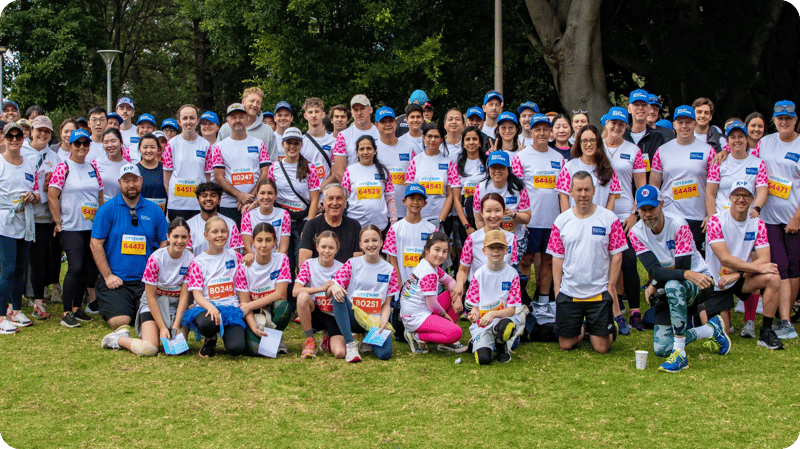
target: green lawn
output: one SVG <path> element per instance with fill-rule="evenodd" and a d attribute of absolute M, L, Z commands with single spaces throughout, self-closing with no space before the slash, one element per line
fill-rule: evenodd
<path fill-rule="evenodd" d="M 800 344 L 789 340 L 786 351 L 771 352 L 739 337 L 743 315 L 733 314 L 737 330 L 730 355 L 711 354 L 697 342 L 687 348 L 691 368 L 675 375 L 656 371 L 662 360 L 652 355 L 652 330 L 618 338 L 609 354 L 597 355 L 583 342 L 578 350 L 564 354 L 555 344 L 526 344 L 515 350 L 510 363 L 479 367 L 468 353 L 456 364 L 457 355 L 440 353 L 412 356 L 407 345 L 396 345 L 393 359 L 383 363 L 368 355 L 362 363 L 351 365 L 325 354 L 313 360 L 299 360 L 302 332 L 293 322 L 287 330 L 290 354 L 274 359 L 219 356 L 210 360 L 196 357 L 200 344 L 191 339 L 192 356 L 139 358 L 127 352 L 100 349 L 99 342 L 109 328 L 97 320 L 75 330 L 59 326 L 58 305 L 49 306 L 55 316 L 15 335 L 0 337 L 3 358 L 3 394 L 0 398 L 0 434 L 13 447 L 117 448 L 122 447 L 263 447 L 489 447 L 604 448 L 789 447 L 800 433 L 800 390 L 797 386 Z M 633 350 L 649 349 L 648 370 L 636 371 Z"/>

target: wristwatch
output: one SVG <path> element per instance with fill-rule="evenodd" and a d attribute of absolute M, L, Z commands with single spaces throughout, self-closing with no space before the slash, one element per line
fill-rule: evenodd
<path fill-rule="evenodd" d="M 753 209 L 757 211 L 760 215 L 760 213 L 762 209 L 762 208 L 758 206 L 754 206 Z"/>

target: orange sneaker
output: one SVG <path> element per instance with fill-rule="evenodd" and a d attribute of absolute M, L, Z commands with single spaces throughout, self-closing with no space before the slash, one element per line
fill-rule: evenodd
<path fill-rule="evenodd" d="M 305 341 L 302 346 L 301 358 L 307 359 L 310 358 L 315 358 L 317 353 L 316 342 L 313 337 L 308 337 Z"/>
<path fill-rule="evenodd" d="M 319 347 L 320 350 L 327 353 L 333 353 L 331 352 L 330 343 L 330 338 L 326 333 L 323 337 Z"/>

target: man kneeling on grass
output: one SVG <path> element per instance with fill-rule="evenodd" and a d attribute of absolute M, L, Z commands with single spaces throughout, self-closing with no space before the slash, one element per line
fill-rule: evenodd
<path fill-rule="evenodd" d="M 614 213 L 605 208 L 596 206 L 592 201 L 595 191 L 592 177 L 586 170 L 573 174 L 570 191 L 576 205 L 561 214 L 555 219 L 546 253 L 553 255 L 553 279 L 556 296 L 556 317 L 555 330 L 562 350 L 573 350 L 588 332 L 594 351 L 605 353 L 610 350 L 614 328 L 612 313 L 612 301 L 617 301 L 616 284 L 621 270 L 622 252 L 628 248 L 622 226 Z"/>
<path fill-rule="evenodd" d="M 718 345 L 720 354 L 727 354 L 730 348 L 730 340 L 724 332 L 724 326 L 718 315 L 713 317 L 706 325 L 687 330 L 688 318 L 688 308 L 698 302 L 703 289 L 712 288 L 713 282 L 708 267 L 696 247 L 688 223 L 682 217 L 663 212 L 658 189 L 647 184 L 636 191 L 636 202 L 641 220 L 630 229 L 629 236 L 632 245 L 639 259 L 657 288 L 665 288 L 666 295 L 655 302 L 654 352 L 657 356 L 670 358 L 658 368 L 662 371 L 677 372 L 689 367 L 684 345 L 701 338 L 712 338 Z"/>

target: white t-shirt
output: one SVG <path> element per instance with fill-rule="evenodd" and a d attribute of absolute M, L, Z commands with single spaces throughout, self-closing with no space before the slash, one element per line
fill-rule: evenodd
<path fill-rule="evenodd" d="M 489 125 L 484 124 L 481 129 L 483 133 L 484 134 L 488 137 L 492 139 L 495 139 L 495 134 L 496 126 L 492 127 L 487 126 Z"/>
<path fill-rule="evenodd" d="M 475 160 L 465 159 L 464 170 L 467 175 L 466 177 L 459 175 L 462 189 L 461 190 L 461 194 L 464 199 L 475 195 L 475 191 L 478 184 L 480 182 L 486 178 L 485 167 L 480 159 L 473 159 Z"/>
<path fill-rule="evenodd" d="M 405 192 L 406 174 L 411 161 L 417 153 L 415 152 L 414 147 L 410 145 L 401 139 L 398 139 L 398 143 L 394 146 L 390 146 L 379 140 L 376 143 L 378 160 L 388 169 L 390 173 L 395 194 L 395 201 L 398 219 L 406 216 L 406 208 L 402 201 Z"/>
<path fill-rule="evenodd" d="M 277 145 L 277 154 L 276 152 L 277 157 L 276 161 L 279 160 L 283 160 L 284 157 L 285 159 L 285 150 L 282 145 L 282 141 L 283 135 L 277 131 L 273 132 L 275 140 L 275 141 Z"/>
<path fill-rule="evenodd" d="M 297 175 L 297 163 L 289 163 L 284 160 L 279 163 L 273 164 L 269 167 L 267 177 L 274 180 L 278 188 L 276 201 L 275 203 L 285 210 L 293 212 L 301 211 L 306 209 L 306 203 L 310 204 L 310 192 L 319 190 L 320 183 L 316 168 L 313 164 L 309 163 L 309 174 L 304 181 L 298 180 Z M 288 181 L 281 167 L 282 165 L 290 179 Z M 293 192 L 296 191 L 305 201 L 305 203 Z"/>
<path fill-rule="evenodd" d="M 382 230 L 387 227 L 389 220 L 389 213 L 385 194 L 394 193 L 394 186 L 392 180 L 387 178 L 386 172 L 382 181 L 375 165 L 365 166 L 357 163 L 346 168 L 342 180 L 342 185 L 348 197 L 348 216 L 360 223 L 362 227 L 371 223 Z"/>
<path fill-rule="evenodd" d="M 691 271 L 710 275 L 708 266 L 696 247 L 692 233 L 685 219 L 681 217 L 664 211 L 664 226 L 660 234 L 655 234 L 641 221 L 636 223 L 629 232 L 630 245 L 638 255 L 648 251 L 652 252 L 662 267 L 675 268 L 675 258 L 684 256 L 691 255 Z"/>
<path fill-rule="evenodd" d="M 401 219 L 391 226 L 387 233 L 382 253 L 396 257 L 399 269 L 400 283 L 403 284 L 411 274 L 413 270 L 418 264 L 422 255 L 425 244 L 429 235 L 436 231 L 435 225 L 423 220 L 413 225 L 404 219 Z"/>
<path fill-rule="evenodd" d="M 21 150 L 21 154 L 26 160 L 30 160 L 34 165 L 39 190 L 41 197 L 39 203 L 33 205 L 34 214 L 36 223 L 52 223 L 52 218 L 49 209 L 47 193 L 47 188 L 53 172 L 55 168 L 61 161 L 58 155 L 51 149 L 47 147 L 40 152 L 29 146 L 23 146 Z"/>
<path fill-rule="evenodd" d="M 492 311 L 499 311 L 509 307 L 521 306 L 521 293 L 519 276 L 516 269 L 505 263 L 503 269 L 497 272 L 490 270 L 487 264 L 478 269 L 472 277 L 464 302 L 473 308 L 478 307 L 480 318 Z M 487 330 L 493 329 L 500 319 L 496 317 L 488 326 L 482 327 L 477 323 L 472 323 L 469 329 L 471 334 L 474 338 Z"/>
<path fill-rule="evenodd" d="M 473 209 L 475 213 L 481 213 L 481 199 L 486 195 L 490 193 L 496 193 L 503 197 L 507 209 L 517 212 L 526 212 L 531 210 L 531 205 L 526 187 L 520 191 L 511 193 L 508 184 L 500 188 L 496 187 L 491 179 L 478 183 L 473 200 Z M 513 232 L 519 242 L 525 237 L 526 225 L 522 224 L 514 224 L 510 217 L 504 216 L 500 228 L 506 231 Z"/>
<path fill-rule="evenodd" d="M 639 142 L 642 139 L 646 133 L 646 128 L 644 131 L 636 133 L 632 132 L 631 133 L 631 137 L 633 141 L 637 146 Z"/>
<path fill-rule="evenodd" d="M 380 134 L 376 127 L 371 124 L 369 130 L 362 130 L 358 128 L 353 124 L 340 132 L 335 141 L 333 152 L 334 156 L 347 156 L 348 160 L 347 165 L 349 166 L 358 162 L 358 157 L 356 151 L 356 143 L 359 138 L 364 135 L 371 135 L 376 142 L 380 139 Z"/>
<path fill-rule="evenodd" d="M 405 144 L 410 145 L 413 149 L 415 154 L 419 154 L 424 152 L 423 136 L 421 135 L 418 137 L 412 137 L 410 133 L 405 133 L 397 139 L 405 143 Z"/>
<path fill-rule="evenodd" d="M 87 161 L 80 165 L 69 159 L 57 165 L 51 176 L 49 185 L 62 191 L 60 195 L 62 230 L 67 231 L 86 231 L 92 229 L 92 225 L 98 206 L 99 195 L 103 190 L 103 181 L 92 164 Z"/>
<path fill-rule="evenodd" d="M 27 192 L 39 193 L 35 162 L 29 158 L 22 158 L 22 163 L 18 166 L 9 163 L 0 154 L 0 196 L 6 201 L 15 205 L 21 202 Z M 23 211 L 16 212 L 9 209 L 0 209 L 0 235 L 18 240 L 25 236 L 25 220 Z M 13 271 L 13 267 L 3 267 L 4 270 L 9 269 Z M 10 215 L 14 216 L 9 220 Z"/>
<path fill-rule="evenodd" d="M 635 211 L 635 204 L 633 186 L 633 174 L 638 173 L 646 173 L 641 150 L 635 145 L 627 141 L 622 140 L 622 144 L 614 148 L 610 148 L 607 139 L 604 143 L 606 154 L 610 160 L 617 175 L 621 190 L 615 201 L 614 211 L 622 222 Z"/>
<path fill-rule="evenodd" d="M 211 160 L 208 141 L 199 136 L 193 141 L 187 141 L 179 134 L 171 139 L 167 144 L 162 154 L 163 170 L 172 172 L 167 191 L 169 210 L 192 210 L 199 211 L 200 207 L 195 194 L 196 186 L 206 181 L 205 173 L 211 171 L 210 164 Z"/>
<path fill-rule="evenodd" d="M 748 262 L 752 260 L 751 253 L 756 249 L 769 247 L 766 226 L 760 218 L 751 218 L 748 213 L 744 222 L 735 221 L 729 209 L 721 211 L 709 218 L 706 230 L 706 257 L 709 269 L 714 280 L 714 291 L 721 291 L 732 287 L 736 282 L 729 283 L 723 288 L 719 287 L 718 282 L 721 277 L 734 271 L 723 266 L 717 257 L 711 245 L 722 241 L 727 244 L 729 254 L 743 261 Z"/>
<path fill-rule="evenodd" d="M 616 195 L 621 194 L 621 187 L 616 172 L 614 172 L 609 182 L 604 186 L 600 185 L 599 180 L 596 176 L 594 165 L 588 165 L 583 163 L 580 158 L 576 158 L 564 163 L 560 172 L 556 185 L 556 191 L 568 195 L 570 207 L 575 205 L 574 199 L 570 196 L 571 180 L 573 175 L 580 171 L 585 171 L 591 174 L 595 189 L 595 194 L 593 198 L 593 203 L 601 207 L 605 208 L 608 202 L 610 195 Z"/>
<path fill-rule="evenodd" d="M 280 241 L 283 236 L 289 236 L 291 233 L 291 220 L 287 211 L 279 207 L 273 207 L 272 213 L 266 215 L 262 214 L 259 208 L 254 209 L 247 212 L 242 216 L 241 225 L 241 234 L 252 236 L 253 228 L 259 224 L 265 222 L 269 223 L 274 227 L 276 234 L 276 243 L 274 251 L 278 251 Z"/>
<path fill-rule="evenodd" d="M 191 231 L 190 240 L 187 249 L 191 250 L 196 256 L 207 250 L 209 246 L 204 234 L 206 222 L 202 217 L 200 212 L 186 221 Z M 226 249 L 242 249 L 243 245 L 238 228 L 233 220 L 221 214 L 216 215 L 224 220 L 228 227 L 228 240 L 225 246 Z"/>
<path fill-rule="evenodd" d="M 628 248 L 622 226 L 615 214 L 601 206 L 597 206 L 593 214 L 585 218 L 577 218 L 572 207 L 559 215 L 555 221 L 548 244 L 547 253 L 555 257 L 563 259 L 563 267 L 560 292 L 572 298 L 593 299 L 607 290 L 611 256 Z"/>
<path fill-rule="evenodd" d="M 268 151 L 262 140 L 252 136 L 249 136 L 242 140 L 235 140 L 229 137 L 215 144 L 211 151 L 213 168 L 224 168 L 224 178 L 239 191 L 248 194 L 252 191 L 260 176 L 261 167 L 266 167 L 270 162 Z M 220 207 L 233 208 L 237 206 L 237 199 L 229 194 L 224 192 L 221 199 Z"/>
<path fill-rule="evenodd" d="M 157 249 L 152 253 L 148 259 L 143 276 L 142 281 L 148 285 L 153 285 L 157 287 L 156 294 L 157 297 L 164 296 L 175 298 L 175 302 L 179 298 L 182 285 L 185 281 L 185 276 L 192 261 L 195 256 L 187 249 L 184 250 L 179 258 L 175 259 L 170 256 L 167 247 Z M 146 300 L 142 300 L 140 306 L 139 313 L 151 312 Z"/>
<path fill-rule="evenodd" d="M 139 149 L 139 144 L 137 143 L 130 146 L 123 147 L 123 154 L 127 155 L 127 158 L 134 164 L 141 162 L 141 153 Z"/>
<path fill-rule="evenodd" d="M 409 332 L 413 332 L 417 330 L 432 313 L 424 296 L 437 296 L 439 283 L 444 283 L 449 277 L 440 266 L 434 269 L 423 257 L 413 271 L 411 275 L 404 284 L 400 297 L 400 306 L 401 304 L 400 316 L 405 327 Z"/>
<path fill-rule="evenodd" d="M 697 139 L 704 143 L 707 143 L 708 139 L 708 137 L 706 133 L 698 133 L 696 130 L 694 133 L 696 139 Z M 720 148 L 724 147 L 727 143 L 726 139 L 721 135 L 719 135 L 718 143 L 720 147 Z"/>
<path fill-rule="evenodd" d="M 462 249 L 460 261 L 461 265 L 470 266 L 469 278 L 471 278 L 478 269 L 488 263 L 488 258 L 483 252 L 485 238 L 486 228 L 484 227 L 468 235 Z M 503 230 L 506 240 L 509 245 L 507 255 L 503 258 L 506 264 L 516 265 L 518 261 L 517 238 L 513 233 Z"/>
<path fill-rule="evenodd" d="M 511 160 L 511 167 L 514 174 L 525 182 L 526 187 L 531 204 L 532 216 L 528 228 L 550 229 L 556 217 L 560 214 L 558 191 L 555 190 L 558 177 L 565 162 L 563 156 L 555 150 L 548 147 L 546 152 L 540 152 L 530 146 L 516 153 Z"/>
<path fill-rule="evenodd" d="M 703 141 L 696 139 L 689 145 L 682 145 L 675 139 L 666 143 L 657 149 L 652 162 L 651 172 L 662 173 L 663 178 L 660 190 L 664 205 L 664 211 L 677 213 L 688 220 L 702 220 L 706 217 L 705 200 L 708 172 L 716 153 L 714 149 Z"/>
<path fill-rule="evenodd" d="M 117 162 L 111 161 L 106 154 L 101 158 L 92 161 L 92 165 L 96 168 L 100 176 L 105 182 L 103 194 L 105 203 L 121 192 L 118 181 L 121 167 L 128 163 L 130 163 L 123 158 Z"/>
<path fill-rule="evenodd" d="M 334 259 L 332 267 L 325 267 L 320 264 L 318 258 L 312 258 L 305 261 L 301 266 L 295 281 L 305 287 L 312 288 L 317 288 L 321 287 L 330 280 L 332 280 L 336 272 L 342 267 L 342 263 Z M 328 297 L 325 292 L 319 292 L 313 296 L 317 308 L 323 313 L 333 316 L 332 298 Z"/>
<path fill-rule="evenodd" d="M 86 161 L 92 161 L 106 156 L 106 153 L 102 143 L 91 142 L 90 149 L 85 158 Z"/>
<path fill-rule="evenodd" d="M 346 290 L 348 297 L 354 306 L 358 306 L 366 313 L 379 316 L 383 305 L 390 297 L 398 293 L 397 275 L 391 264 L 381 258 L 377 264 L 366 263 L 363 255 L 349 259 L 334 275 L 334 282 L 341 287 Z"/>
<path fill-rule="evenodd" d="M 237 269 L 242 259 L 241 254 L 225 247 L 220 254 L 210 255 L 205 252 L 196 255 L 189 267 L 186 277 L 189 291 L 200 290 L 205 298 L 212 302 L 216 306 L 239 306 L 239 299 L 235 291 L 235 280 Z"/>
<path fill-rule="evenodd" d="M 759 154 L 753 154 L 759 157 L 765 162 L 769 178 L 769 194 L 768 199 L 760 214 L 763 221 L 767 224 L 787 224 L 797 210 L 800 199 L 800 137 L 789 143 L 781 141 L 778 133 L 763 136 L 760 142 L 760 149 Z"/>
<path fill-rule="evenodd" d="M 447 149 L 447 155 L 454 164 L 457 164 L 457 161 L 462 150 L 462 145 L 460 141 L 455 144 L 451 144 L 444 142 L 440 150 L 444 151 L 445 145 Z"/>
<path fill-rule="evenodd" d="M 301 149 L 301 155 L 315 166 L 321 183 L 328 178 L 331 174 L 332 167 L 334 160 L 332 149 L 336 139 L 331 135 L 326 133 L 323 137 L 315 138 L 306 133 L 303 137 Z M 323 156 L 311 139 L 313 139 L 320 147 L 327 157 Z"/>
<path fill-rule="evenodd" d="M 288 257 L 284 254 L 278 253 L 272 253 L 270 262 L 265 265 L 261 265 L 255 260 L 249 268 L 243 264 L 238 266 L 237 273 L 237 279 L 246 278 L 246 286 L 240 282 L 236 284 L 236 291 L 249 292 L 251 297 L 251 301 L 256 301 L 262 299 L 275 291 L 278 283 L 291 283 L 292 280 Z"/>
<path fill-rule="evenodd" d="M 119 130 L 123 138 L 123 144 L 127 147 L 131 148 L 135 146 L 138 148 L 138 144 L 140 139 L 138 135 L 136 126 L 132 126 L 128 129 L 124 130 L 120 128 Z"/>
<path fill-rule="evenodd" d="M 764 161 L 757 157 L 750 154 L 742 160 L 738 160 L 730 155 L 718 166 L 714 164 L 710 165 L 706 182 L 720 185 L 715 200 L 716 208 L 716 212 L 720 212 L 730 207 L 729 197 L 731 192 L 731 187 L 736 181 L 744 179 L 748 181 L 752 187 L 768 186 L 768 175 L 766 165 Z"/>
<path fill-rule="evenodd" d="M 440 152 L 435 156 L 429 156 L 424 153 L 418 154 L 414 157 L 406 172 L 406 184 L 419 183 L 425 188 L 428 196 L 426 205 L 421 212 L 423 220 L 438 219 L 443 208 L 447 195 L 447 189 L 454 187 L 460 187 L 460 179 L 455 166 L 449 158 Z"/>

